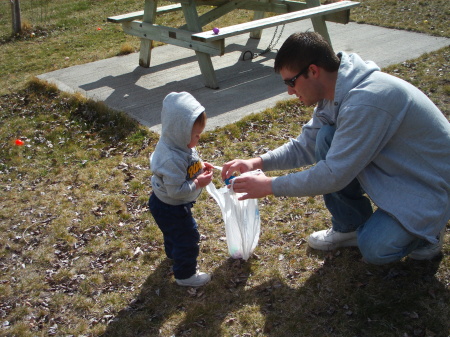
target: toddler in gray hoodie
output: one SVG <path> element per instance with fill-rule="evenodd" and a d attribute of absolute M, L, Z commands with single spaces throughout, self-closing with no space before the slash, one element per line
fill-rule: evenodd
<path fill-rule="evenodd" d="M 197 271 L 197 258 L 199 254 L 199 234 L 196 222 L 192 215 L 191 210 L 203 187 L 207 186 L 213 179 L 213 166 L 207 162 L 202 162 L 195 148 L 206 125 L 206 117 L 205 108 L 190 94 L 186 92 L 172 92 L 164 98 L 161 116 L 162 128 L 160 140 L 150 158 L 150 166 L 153 174 L 151 179 L 152 191 L 149 201 L 149 205 L 152 215 L 163 234 L 165 251 L 168 258 L 173 260 L 173 271 L 177 284 L 184 286 L 201 286 L 210 281 L 210 274 Z"/>

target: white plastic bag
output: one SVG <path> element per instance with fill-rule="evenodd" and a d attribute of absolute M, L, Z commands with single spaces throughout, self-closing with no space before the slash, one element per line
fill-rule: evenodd
<path fill-rule="evenodd" d="M 235 193 L 232 188 L 224 187 L 217 189 L 212 182 L 205 188 L 208 192 L 217 202 L 221 209 L 225 225 L 228 250 L 231 257 L 237 259 L 241 258 L 246 260 L 250 257 L 257 245 L 260 233 L 260 217 L 258 203 L 257 199 L 250 199 L 239 201 L 238 198 L 243 194 Z M 241 175 L 254 174 L 258 174 L 262 171 L 258 170 L 256 171 L 248 172 Z"/>

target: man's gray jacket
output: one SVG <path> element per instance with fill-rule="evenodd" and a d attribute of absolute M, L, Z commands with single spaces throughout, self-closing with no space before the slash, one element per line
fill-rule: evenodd
<path fill-rule="evenodd" d="M 356 54 L 342 53 L 338 54 L 341 59 L 335 91 L 334 101 L 322 100 L 315 109 L 312 119 L 304 126 L 300 135 L 286 144 L 261 156 L 264 171 L 298 168 L 307 165 L 313 165 L 308 169 L 276 178 L 272 182 L 272 189 L 275 196 L 304 196 L 321 195 L 338 191 L 357 178 L 365 192 L 377 206 L 397 219 L 409 232 L 433 243 L 437 242 L 437 235 L 450 219 L 450 124 L 442 113 L 423 92 L 405 81 L 380 71 L 379 67 L 371 61 L 365 62 Z M 325 124 L 336 125 L 336 130 L 331 146 L 325 160 L 315 163 L 315 140 L 318 129 Z"/>

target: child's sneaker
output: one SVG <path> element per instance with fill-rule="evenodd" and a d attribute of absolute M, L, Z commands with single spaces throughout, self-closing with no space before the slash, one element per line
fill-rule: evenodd
<path fill-rule="evenodd" d="M 209 274 L 197 271 L 197 273 L 190 277 L 186 279 L 176 279 L 176 283 L 181 286 L 185 286 L 196 287 L 202 286 L 207 283 L 211 280 L 211 276 Z"/>

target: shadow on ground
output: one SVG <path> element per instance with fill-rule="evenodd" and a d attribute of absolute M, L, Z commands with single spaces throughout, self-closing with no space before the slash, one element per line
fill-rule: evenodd
<path fill-rule="evenodd" d="M 449 315 L 449 289 L 435 277 L 441 260 L 423 262 L 408 260 L 386 266 L 368 265 L 361 261 L 359 251 L 355 249 L 349 249 L 340 256 L 328 259 L 299 287 L 295 287 L 296 281 L 301 275 L 302 271 L 282 277 L 273 277 L 255 286 L 251 275 L 253 260 L 246 262 L 230 259 L 225 261 L 214 270 L 211 283 L 196 290 L 177 286 L 170 274 L 170 263 L 165 259 L 147 279 L 139 295 L 128 307 L 123 309 L 109 325 L 102 337 L 119 336 L 225 336 L 224 327 L 229 331 L 243 331 L 252 336 L 447 336 L 450 326 L 447 319 Z M 252 316 L 239 310 L 250 307 L 255 308 L 257 317 L 262 317 L 263 326 L 256 326 L 250 321 Z M 354 259 L 355 269 L 344 269 L 343 258 Z M 170 322 L 175 316 L 182 317 L 183 321 L 176 321 L 171 327 Z M 169 300 L 175 297 L 177 301 Z"/>

